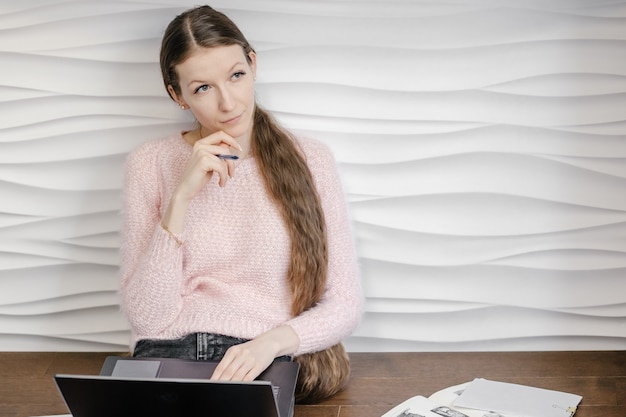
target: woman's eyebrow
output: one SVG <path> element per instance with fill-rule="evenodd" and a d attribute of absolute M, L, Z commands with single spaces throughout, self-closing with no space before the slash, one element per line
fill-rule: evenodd
<path fill-rule="evenodd" d="M 237 61 L 228 71 L 227 69 L 227 73 L 229 73 L 233 71 L 236 67 L 240 65 L 244 65 L 244 62 L 240 61 Z M 194 83 L 204 83 L 207 81 L 201 80 L 192 80 L 186 85 L 190 86 Z"/>

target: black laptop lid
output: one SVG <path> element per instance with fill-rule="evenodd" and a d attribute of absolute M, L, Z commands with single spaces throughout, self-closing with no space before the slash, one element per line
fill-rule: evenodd
<path fill-rule="evenodd" d="M 149 416 L 219 416 L 292 417 L 294 410 L 294 395 L 299 366 L 296 362 L 274 362 L 252 383 L 209 381 L 218 361 L 198 361 L 166 358 L 139 358 L 111 356 L 106 358 L 99 376 L 67 375 L 54 376 L 60 391 L 74 417 Z M 206 413 L 203 409 L 206 404 L 211 404 L 211 413 Z M 237 414 L 229 408 L 236 403 Z M 225 409 L 229 409 L 229 414 L 220 414 Z M 252 408 L 253 414 L 244 414 Z"/>
<path fill-rule="evenodd" d="M 191 416 L 240 417 L 279 417 L 271 384 L 266 381 L 257 381 L 244 383 L 187 379 L 153 378 L 149 379 L 121 378 L 102 376 L 56 375 L 55 380 L 73 417 L 187 417 Z"/>

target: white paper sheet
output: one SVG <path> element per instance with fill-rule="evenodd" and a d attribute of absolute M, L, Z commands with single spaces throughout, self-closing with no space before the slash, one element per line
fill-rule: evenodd
<path fill-rule="evenodd" d="M 398 405 L 383 415 L 382 417 L 464 417 L 468 417 L 466 414 L 460 413 L 449 407 L 434 402 L 422 396 L 415 396 Z"/>
<path fill-rule="evenodd" d="M 72 415 L 70 414 L 65 414 L 61 415 L 55 415 L 39 416 L 32 416 L 35 417 L 72 417 Z"/>
<path fill-rule="evenodd" d="M 454 406 L 483 410 L 520 416 L 535 417 L 568 417 L 572 416 L 581 400 L 581 396 L 573 394 L 521 385 L 492 381 L 480 378 L 469 383 L 461 395 L 454 402 Z"/>

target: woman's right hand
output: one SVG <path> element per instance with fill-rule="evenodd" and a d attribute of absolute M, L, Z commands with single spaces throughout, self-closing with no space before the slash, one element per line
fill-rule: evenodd
<path fill-rule="evenodd" d="M 219 131 L 198 140 L 194 143 L 192 154 L 183 173 L 182 178 L 175 191 L 161 222 L 171 233 L 178 234 L 184 229 L 184 221 L 187 208 L 191 200 L 206 184 L 216 171 L 220 178 L 219 185 L 224 186 L 229 178 L 233 175 L 235 165 L 232 160 L 223 160 L 216 156 L 220 154 L 229 154 L 231 149 L 243 150 L 237 141 L 225 132 Z"/>
<path fill-rule="evenodd" d="M 198 140 L 194 143 L 192 153 L 176 191 L 179 197 L 189 201 L 205 186 L 214 173 L 219 174 L 219 185 L 223 187 L 234 172 L 234 164 L 232 160 L 222 160 L 215 155 L 224 154 L 229 154 L 231 149 L 242 150 L 237 141 L 229 135 L 222 131 L 219 131 Z"/>

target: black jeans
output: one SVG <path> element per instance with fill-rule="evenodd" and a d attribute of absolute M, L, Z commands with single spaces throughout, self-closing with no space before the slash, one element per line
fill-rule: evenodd
<path fill-rule="evenodd" d="M 228 349 L 232 346 L 246 342 L 249 340 L 224 335 L 209 333 L 193 333 L 179 339 L 167 340 L 145 339 L 138 341 L 133 352 L 133 357 L 162 358 L 173 358 L 197 360 L 221 360 Z M 293 360 L 290 356 L 282 356 L 273 360 L 276 362 Z"/>

